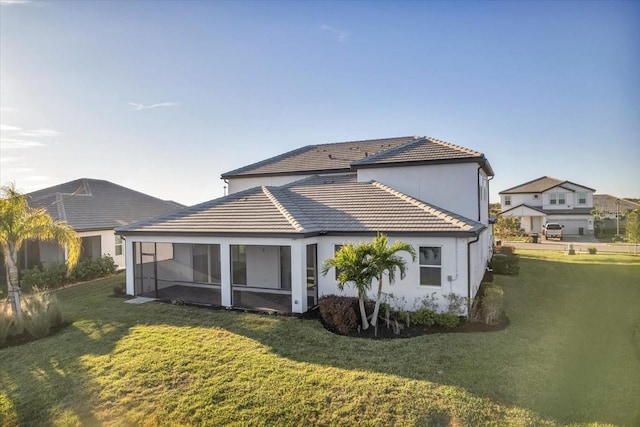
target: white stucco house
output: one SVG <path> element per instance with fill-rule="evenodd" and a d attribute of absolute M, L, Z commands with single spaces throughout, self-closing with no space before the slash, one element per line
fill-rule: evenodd
<path fill-rule="evenodd" d="M 117 228 L 126 243 L 126 288 L 128 294 L 239 308 L 302 313 L 316 305 L 320 296 L 339 293 L 334 270 L 325 276 L 319 273 L 320 267 L 343 244 L 372 240 L 378 231 L 386 233 L 391 241 L 400 239 L 412 244 L 420 257 L 414 262 L 407 256 L 408 270 L 406 278 L 384 286 L 384 291 L 404 300 L 405 307 L 411 308 L 416 301 L 435 292 L 444 307 L 444 295 L 453 293 L 472 300 L 478 289 L 491 256 L 493 241 L 488 211 L 489 180 L 495 173 L 482 153 L 432 138 L 411 136 L 306 146 L 223 174 L 229 189 L 229 195 L 162 216 Z M 356 295 L 351 288 L 346 293 Z"/>
<path fill-rule="evenodd" d="M 185 206 L 174 202 L 162 200 L 104 180 L 82 178 L 26 194 L 31 208 L 44 208 L 54 219 L 67 222 L 77 233 L 82 240 L 81 259 L 106 255 L 112 256 L 118 268 L 125 268 L 125 249 L 121 237 L 115 234 L 115 228 L 143 219 L 168 213 Z M 24 245 L 20 255 L 21 268 L 30 268 L 36 265 L 46 266 L 52 264 L 65 262 L 66 258 L 65 250 L 55 243 L 35 241 Z"/>
<path fill-rule="evenodd" d="M 501 216 L 515 216 L 520 218 L 522 228 L 526 234 L 541 233 L 543 225 L 547 223 L 559 223 L 564 227 L 564 234 L 584 235 L 594 233 L 594 222 L 592 212 L 594 205 L 594 189 L 568 181 L 544 176 L 500 192 L 501 204 Z"/>

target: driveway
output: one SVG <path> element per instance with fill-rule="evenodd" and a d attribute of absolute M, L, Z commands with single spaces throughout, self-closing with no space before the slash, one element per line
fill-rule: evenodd
<path fill-rule="evenodd" d="M 587 236 L 583 235 L 565 235 L 562 241 L 556 240 L 545 240 L 541 235 L 538 243 L 508 242 L 504 240 L 503 244 L 522 249 L 554 250 L 561 251 L 568 251 L 569 245 L 573 245 L 576 252 L 587 252 L 587 247 L 596 247 L 599 252 L 634 253 L 634 246 L 631 244 L 621 244 L 601 243 L 592 235 Z M 637 252 L 640 253 L 640 247 Z"/>

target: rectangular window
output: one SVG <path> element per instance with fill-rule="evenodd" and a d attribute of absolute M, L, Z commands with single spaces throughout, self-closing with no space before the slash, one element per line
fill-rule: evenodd
<path fill-rule="evenodd" d="M 343 245 L 334 245 L 334 255 L 341 249 Z M 340 270 L 337 268 L 335 268 L 335 280 L 338 281 L 338 277 L 340 273 Z"/>
<path fill-rule="evenodd" d="M 420 278 L 420 285 L 427 286 L 441 286 L 441 247 L 420 247 L 419 250 Z"/>
<path fill-rule="evenodd" d="M 557 194 L 550 194 L 550 204 L 553 205 L 557 204 Z"/>
<path fill-rule="evenodd" d="M 565 193 L 558 193 L 558 204 L 560 205 L 564 205 L 566 202 L 565 197 Z"/>
<path fill-rule="evenodd" d="M 118 256 L 119 256 L 123 254 L 123 241 L 122 236 L 118 235 L 116 235 L 115 238 L 115 255 Z"/>
<path fill-rule="evenodd" d="M 577 194 L 578 198 L 578 204 L 586 204 L 586 193 L 582 192 Z"/>
<path fill-rule="evenodd" d="M 508 195 L 504 196 L 505 207 L 506 206 L 510 206 L 511 204 L 511 196 L 509 195 Z"/>

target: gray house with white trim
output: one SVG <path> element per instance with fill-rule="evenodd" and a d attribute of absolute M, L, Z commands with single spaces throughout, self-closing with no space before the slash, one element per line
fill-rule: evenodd
<path fill-rule="evenodd" d="M 493 241 L 488 212 L 488 180 L 494 174 L 488 161 L 482 153 L 429 137 L 403 137 L 308 146 L 222 174 L 229 187 L 229 195 L 165 215 L 118 228 L 116 232 L 126 238 L 127 294 L 241 308 L 301 313 L 316 305 L 320 296 L 338 293 L 335 271 L 323 277 L 319 272 L 319 266 L 343 244 L 368 241 L 379 232 L 385 232 L 391 240 L 400 239 L 413 245 L 420 257 L 414 262 L 407 258 L 409 266 L 406 279 L 384 284 L 384 293 L 393 293 L 407 309 L 434 292 L 444 308 L 445 295 L 453 293 L 472 300 L 477 291 L 490 258 Z M 350 288 L 345 293 L 356 295 Z"/>

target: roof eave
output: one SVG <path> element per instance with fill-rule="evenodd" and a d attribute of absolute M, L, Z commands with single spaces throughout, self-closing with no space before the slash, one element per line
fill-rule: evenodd
<path fill-rule="evenodd" d="M 417 166 L 428 165 L 447 164 L 470 163 L 479 163 L 489 176 L 494 176 L 493 171 L 487 159 L 483 156 L 473 156 L 475 157 L 453 158 L 445 159 L 427 160 L 413 161 L 370 163 L 364 163 L 352 164 L 351 170 L 375 168 L 401 167 L 408 166 Z"/>

